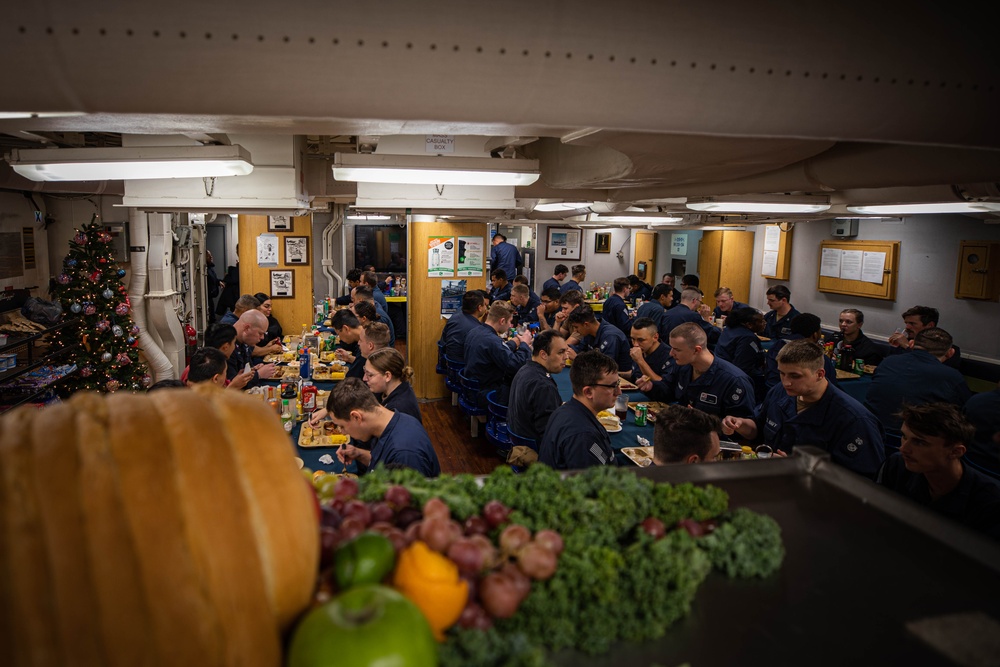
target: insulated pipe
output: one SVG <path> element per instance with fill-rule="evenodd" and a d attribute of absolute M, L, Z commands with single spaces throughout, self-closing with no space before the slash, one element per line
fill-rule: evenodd
<path fill-rule="evenodd" d="M 339 296 L 339 287 L 343 286 L 344 280 L 334 269 L 332 241 L 337 230 L 343 223 L 343 213 L 345 206 L 336 204 L 333 208 L 333 214 L 331 220 L 325 227 L 322 234 L 323 246 L 323 256 L 322 260 L 323 272 L 327 277 L 329 284 L 329 295 L 333 297 Z"/>
<path fill-rule="evenodd" d="M 151 335 L 159 340 L 161 349 L 173 367 L 173 373 L 178 374 L 185 364 L 184 357 L 185 344 L 183 331 L 175 307 L 177 293 L 173 277 L 173 232 L 171 228 L 171 214 L 150 214 L 148 218 L 149 222 L 149 250 L 147 257 L 149 276 L 149 289 L 146 295 L 147 305 L 147 318 Z"/>
<path fill-rule="evenodd" d="M 153 382 L 165 379 L 175 378 L 173 366 L 158 344 L 149 333 L 147 321 L 145 296 L 147 275 L 147 251 L 149 238 L 146 213 L 130 207 L 129 212 L 131 275 L 129 285 L 129 297 L 133 317 L 140 330 L 138 338 L 143 355 L 149 363 Z"/>

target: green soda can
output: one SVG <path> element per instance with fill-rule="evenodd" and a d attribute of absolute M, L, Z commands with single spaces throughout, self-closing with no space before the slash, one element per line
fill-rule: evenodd
<path fill-rule="evenodd" d="M 634 422 L 636 426 L 645 426 L 647 423 L 648 406 L 645 404 L 638 404 L 636 407 L 636 411 L 635 418 Z"/>

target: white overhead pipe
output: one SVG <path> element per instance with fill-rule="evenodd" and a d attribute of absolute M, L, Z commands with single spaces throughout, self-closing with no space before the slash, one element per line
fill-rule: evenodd
<path fill-rule="evenodd" d="M 334 269 L 333 252 L 332 242 L 335 234 L 343 225 L 346 206 L 336 204 L 333 208 L 333 216 L 324 229 L 322 234 L 323 248 L 323 255 L 322 260 L 323 272 L 327 277 L 329 285 L 329 295 L 334 298 L 340 295 L 340 290 L 344 284 L 344 278 Z"/>
<path fill-rule="evenodd" d="M 133 318 L 139 328 L 139 343 L 143 355 L 149 363 L 153 381 L 175 378 L 174 368 L 167 356 L 163 352 L 159 343 L 150 335 L 145 300 L 147 276 L 147 260 L 149 241 L 147 214 L 131 207 L 129 211 L 131 277 L 128 289 Z"/>
<path fill-rule="evenodd" d="M 146 295 L 146 312 L 150 332 L 154 339 L 159 339 L 159 346 L 173 367 L 172 376 L 176 377 L 185 364 L 184 355 L 185 344 L 183 331 L 176 310 L 176 299 L 178 292 L 174 284 L 173 257 L 174 234 L 172 228 L 172 216 L 168 214 L 148 214 L 149 232 L 149 251 L 147 256 L 149 289 Z"/>

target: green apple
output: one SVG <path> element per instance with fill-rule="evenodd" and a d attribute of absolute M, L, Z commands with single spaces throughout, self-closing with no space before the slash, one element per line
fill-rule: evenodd
<path fill-rule="evenodd" d="M 437 646 L 428 623 L 418 608 L 400 593 L 391 588 L 378 585 L 362 585 L 353 588 L 308 613 L 295 630 L 289 649 L 287 667 L 433 667 L 438 664 Z"/>

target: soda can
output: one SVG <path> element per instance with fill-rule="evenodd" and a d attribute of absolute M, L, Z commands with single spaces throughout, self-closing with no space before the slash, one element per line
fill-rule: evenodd
<path fill-rule="evenodd" d="M 636 407 L 635 422 L 634 422 L 636 426 L 645 426 L 647 422 L 648 406 L 645 404 L 638 404 Z"/>
<path fill-rule="evenodd" d="M 855 372 L 859 374 L 864 374 L 864 359 L 855 359 Z"/>

